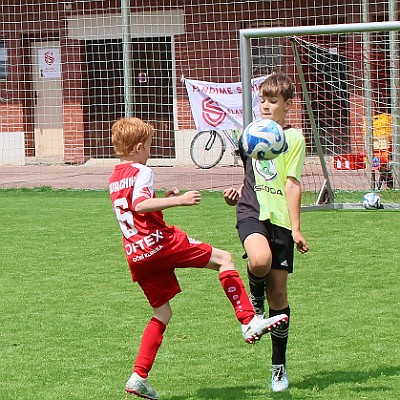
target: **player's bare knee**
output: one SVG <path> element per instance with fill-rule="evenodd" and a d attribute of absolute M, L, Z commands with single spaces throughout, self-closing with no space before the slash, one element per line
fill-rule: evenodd
<path fill-rule="evenodd" d="M 172 310 L 169 304 L 170 303 L 166 303 L 160 307 L 154 308 L 153 309 L 153 317 L 161 321 L 166 325 L 167 325 L 172 317 Z"/>
<path fill-rule="evenodd" d="M 256 256 L 258 257 L 253 257 L 249 260 L 248 265 L 249 269 L 254 275 L 259 276 L 264 276 L 269 272 L 271 264 L 271 260 L 267 257 L 261 256 Z"/>

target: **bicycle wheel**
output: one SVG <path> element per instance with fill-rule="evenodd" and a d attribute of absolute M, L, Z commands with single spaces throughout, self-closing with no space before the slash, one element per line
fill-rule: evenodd
<path fill-rule="evenodd" d="M 204 169 L 208 169 L 214 167 L 220 162 L 222 158 L 226 148 L 225 143 L 223 138 L 219 132 L 215 130 L 209 131 L 202 131 L 197 133 L 194 137 L 191 143 L 190 150 L 190 155 L 192 160 L 194 164 L 200 168 Z"/>

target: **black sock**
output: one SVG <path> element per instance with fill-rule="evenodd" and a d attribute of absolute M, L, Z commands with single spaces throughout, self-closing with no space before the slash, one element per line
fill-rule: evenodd
<path fill-rule="evenodd" d="M 247 272 L 249 284 L 250 292 L 250 299 L 255 310 L 256 314 L 264 314 L 265 287 L 266 281 L 266 276 L 262 277 L 258 277 L 254 275 L 250 272 L 249 268 L 247 268 Z"/>
<path fill-rule="evenodd" d="M 286 364 L 286 351 L 288 339 L 289 326 L 290 316 L 290 306 L 282 310 L 274 310 L 269 307 L 269 318 L 279 314 L 285 314 L 289 316 L 288 322 L 271 333 L 272 349 L 272 364 L 275 365 Z"/>

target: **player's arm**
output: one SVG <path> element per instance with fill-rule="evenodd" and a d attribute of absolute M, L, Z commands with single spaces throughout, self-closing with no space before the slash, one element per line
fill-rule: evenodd
<path fill-rule="evenodd" d="M 286 183 L 285 188 L 285 192 L 286 196 L 289 215 L 291 223 L 292 233 L 293 239 L 296 244 L 296 249 L 302 253 L 306 253 L 309 249 L 308 245 L 301 231 L 300 226 L 300 220 L 301 198 L 301 184 L 296 178 L 289 176 Z"/>
<path fill-rule="evenodd" d="M 200 204 L 201 196 L 198 191 L 189 191 L 179 196 L 179 190 L 176 188 L 166 191 L 166 198 L 158 198 L 153 196 L 154 192 L 154 174 L 152 170 L 146 166 L 143 166 L 137 176 L 132 197 L 132 204 L 133 208 L 136 212 L 141 213 L 156 211 L 178 206 L 190 206 Z"/>
<path fill-rule="evenodd" d="M 141 213 L 167 209 L 168 208 L 179 206 L 190 206 L 199 204 L 201 200 L 201 194 L 197 191 L 188 191 L 181 195 L 169 195 L 169 197 L 161 198 L 151 198 L 145 199 L 137 203 L 135 207 L 135 211 Z"/>

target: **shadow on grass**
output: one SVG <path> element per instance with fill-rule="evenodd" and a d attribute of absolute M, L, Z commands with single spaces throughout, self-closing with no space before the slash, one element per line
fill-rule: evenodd
<path fill-rule="evenodd" d="M 202 388 L 197 391 L 197 399 L 218 400 L 242 400 L 255 397 L 260 394 L 260 390 L 263 393 L 267 393 L 271 395 L 273 399 L 289 400 L 293 399 L 289 391 L 277 394 L 272 394 L 268 386 L 236 386 L 234 387 L 208 388 Z M 179 400 L 177 399 L 170 399 L 173 400 Z M 264 398 L 265 394 L 262 397 Z"/>
<path fill-rule="evenodd" d="M 236 387 L 205 388 L 201 388 L 197 390 L 195 399 L 202 400 L 243 400 L 249 398 L 256 395 L 260 390 L 265 390 L 265 388 L 258 386 L 234 386 Z M 173 396 L 164 398 L 167 400 L 187 400 L 187 396 Z M 282 397 L 281 400 L 287 400 L 291 399 L 291 397 Z"/>
<path fill-rule="evenodd" d="M 396 376 L 400 374 L 400 366 L 394 366 L 389 368 L 383 368 L 365 372 L 357 371 L 325 371 L 305 376 L 301 382 L 292 382 L 288 391 L 277 393 L 272 393 L 268 386 L 241 386 L 213 388 L 202 388 L 198 389 L 195 398 L 199 400 L 242 400 L 259 396 L 260 392 L 264 393 L 263 397 L 275 400 L 292 400 L 293 398 L 290 392 L 290 388 L 313 391 L 322 391 L 328 388 L 330 385 L 351 383 L 359 385 L 366 382 L 371 379 L 376 379 L 387 376 Z M 353 389 L 355 391 L 369 391 L 373 392 L 378 389 L 374 384 L 374 387 L 358 386 Z M 186 400 L 187 396 L 173 396 L 165 398 L 169 400 Z M 391 390 L 391 387 L 380 387 L 381 390 Z"/>
<path fill-rule="evenodd" d="M 258 386 L 237 386 L 235 387 L 231 387 L 209 388 L 200 388 L 197 392 L 197 398 L 200 399 L 226 400 L 230 399 L 235 400 L 242 400 L 251 397 L 251 391 L 257 391 L 262 387 Z"/>
<path fill-rule="evenodd" d="M 333 384 L 348 383 L 360 384 L 366 382 L 370 379 L 376 379 L 385 376 L 398 376 L 400 373 L 400 366 L 391 366 L 393 367 L 382 368 L 370 371 L 347 371 L 343 370 L 335 371 L 325 371 L 306 376 L 304 377 L 302 381 L 291 384 L 291 387 L 299 389 L 316 390 L 324 390 Z"/>

